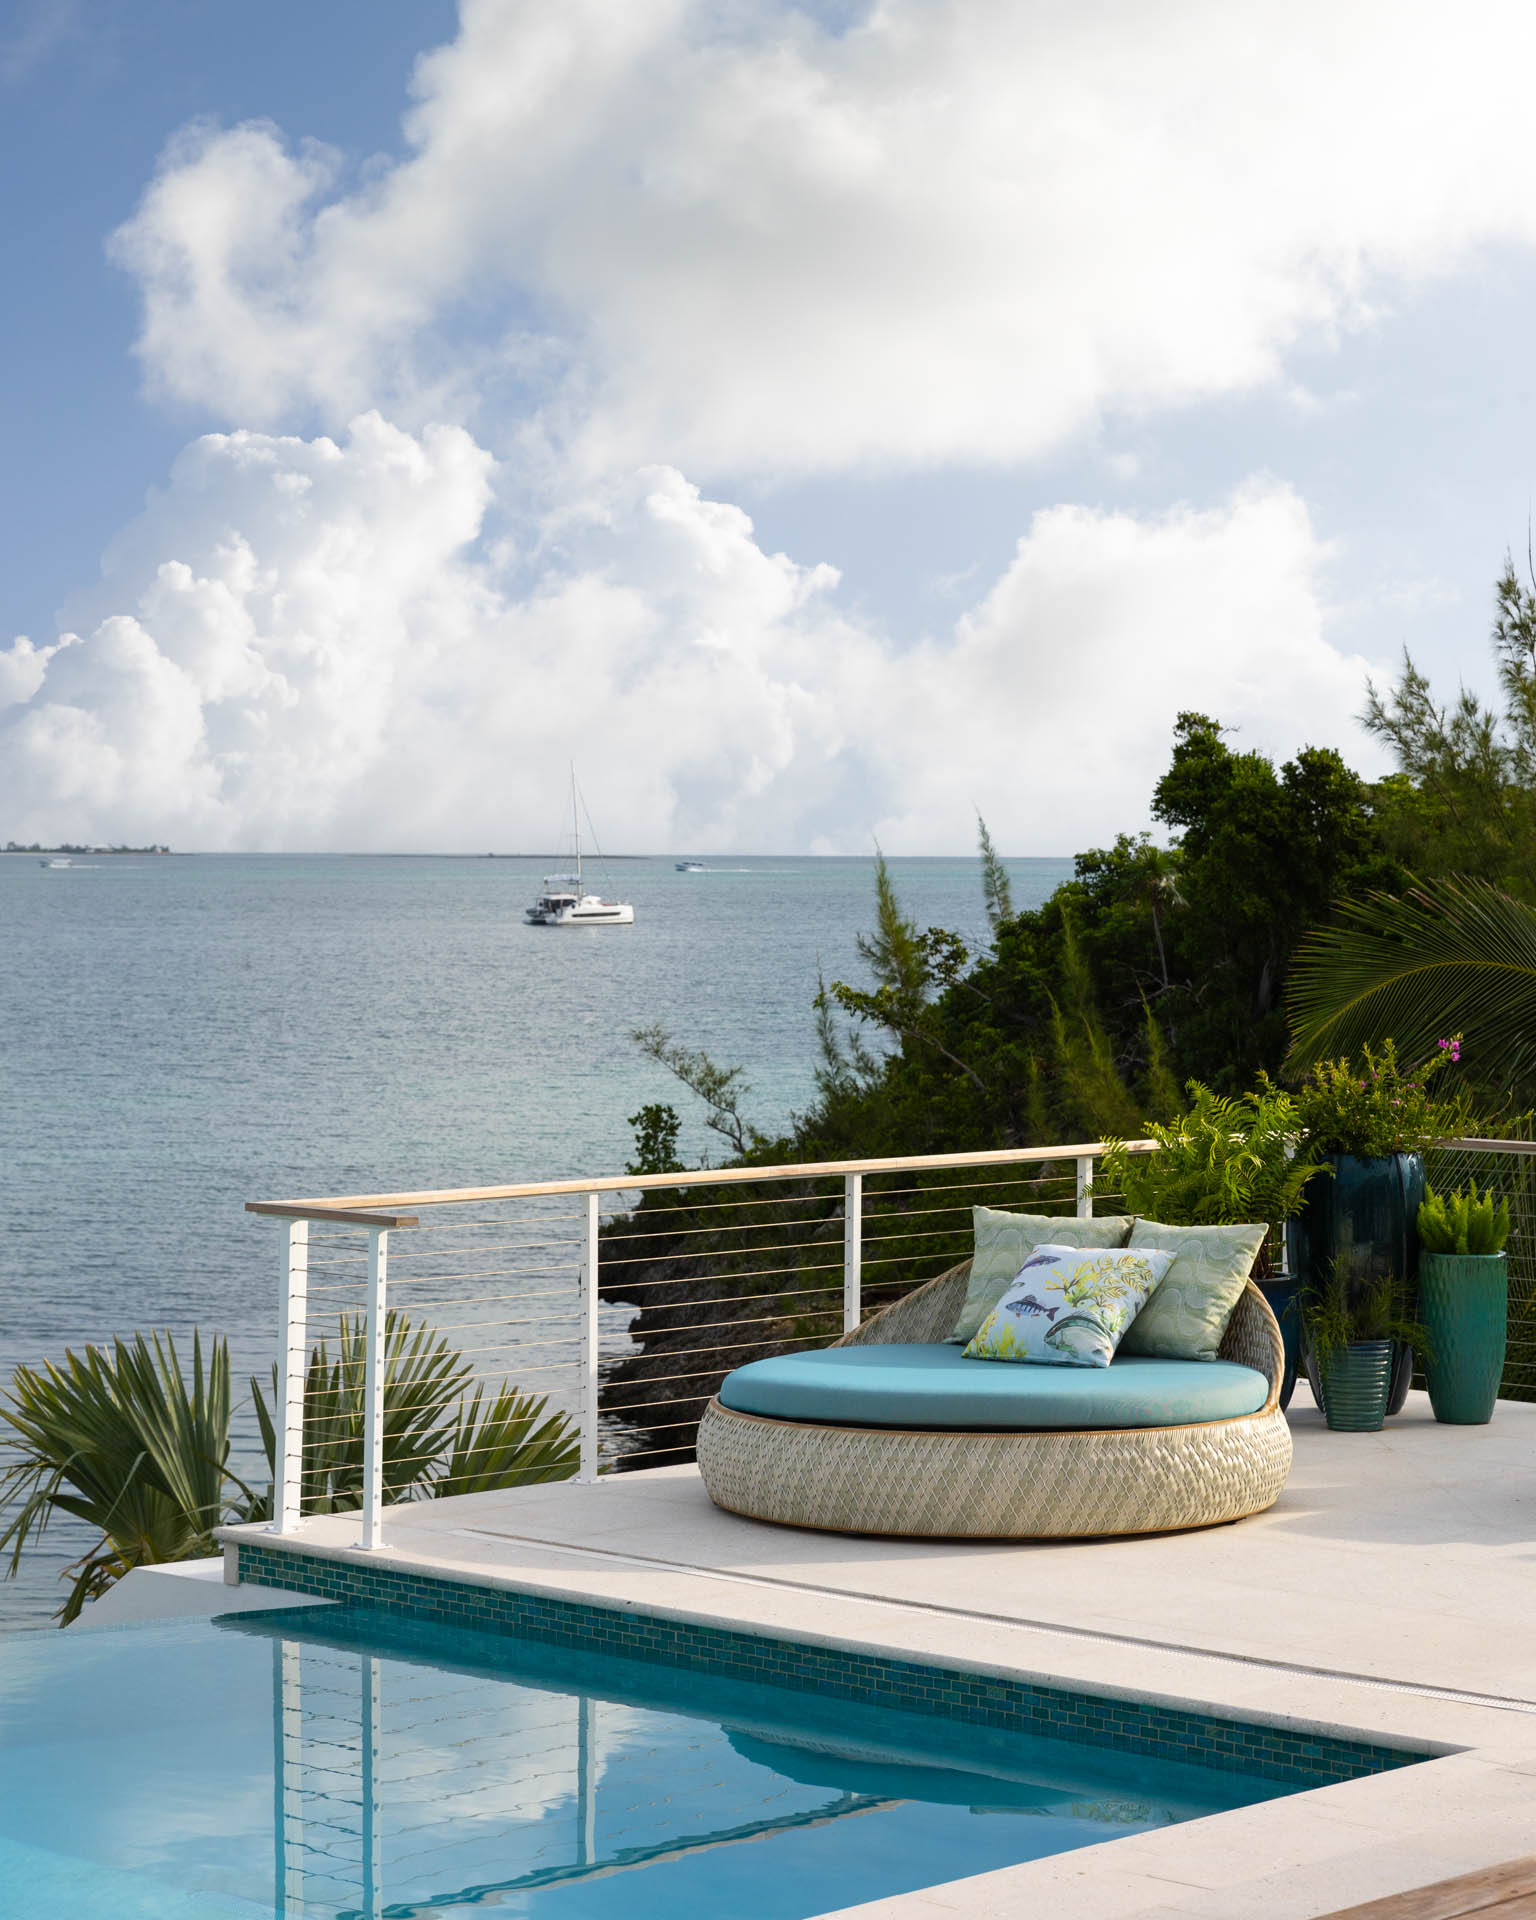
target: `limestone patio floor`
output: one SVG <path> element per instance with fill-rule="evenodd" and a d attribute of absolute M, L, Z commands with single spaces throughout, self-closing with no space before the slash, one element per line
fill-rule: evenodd
<path fill-rule="evenodd" d="M 848 1646 L 1411 1745 L 1437 1757 L 1428 1762 L 841 1911 L 838 1920 L 995 1920 L 1025 1914 L 1057 1920 L 1301 1920 L 1511 1860 L 1536 1850 L 1536 1407 L 1504 1402 L 1487 1428 L 1438 1426 L 1421 1394 L 1379 1435 L 1329 1434 L 1301 1386 L 1290 1414 L 1297 1458 L 1285 1494 L 1268 1514 L 1204 1532 L 1082 1543 L 932 1543 L 811 1533 L 742 1520 L 713 1508 L 691 1466 L 394 1507 L 369 1561 L 479 1584 L 501 1585 L 826 1644 Z M 299 1550 L 361 1559 L 356 1515 L 311 1518 L 290 1541 Z M 264 1528 L 221 1534 L 280 1545 Z"/>

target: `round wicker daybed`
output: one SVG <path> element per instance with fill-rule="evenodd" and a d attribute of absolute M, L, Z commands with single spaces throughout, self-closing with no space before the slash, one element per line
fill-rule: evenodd
<path fill-rule="evenodd" d="M 1257 1411 L 1190 1424 L 1060 1430 L 925 1430 L 772 1417 L 733 1409 L 712 1398 L 698 1429 L 697 1463 L 714 1503 L 734 1513 L 768 1521 L 841 1532 L 942 1538 L 1041 1539 L 1161 1532 L 1231 1522 L 1272 1506 L 1285 1482 L 1293 1456 L 1289 1428 L 1277 1401 L 1284 1360 L 1280 1330 L 1263 1296 L 1250 1280 L 1221 1341 L 1220 1358 L 1263 1374 L 1269 1389 Z M 955 1322 L 966 1290 L 969 1260 L 914 1291 L 836 1343 L 836 1347 L 942 1343 Z M 1173 1363 L 1198 1370 L 1208 1362 Z"/>

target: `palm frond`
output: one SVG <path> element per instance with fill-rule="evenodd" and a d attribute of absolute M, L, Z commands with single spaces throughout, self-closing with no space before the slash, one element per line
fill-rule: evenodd
<path fill-rule="evenodd" d="M 1286 999 L 1294 1040 L 1286 1071 L 1301 1072 L 1321 1057 L 1394 1038 L 1402 1058 L 1428 1058 L 1440 1039 L 1461 1033 L 1463 1058 L 1480 1081 L 1505 1085 L 1528 1083 L 1536 1074 L 1536 911 L 1483 880 L 1452 877 L 1420 883 L 1400 898 L 1379 892 L 1342 908 L 1337 923 L 1307 935 L 1296 952 Z"/>
<path fill-rule="evenodd" d="M 441 1335 L 393 1310 L 386 1314 L 382 1355 L 384 1372 L 382 1446 L 384 1502 L 394 1503 L 421 1489 L 450 1445 L 454 1431 L 454 1410 L 470 1384 L 471 1368 L 461 1354 Z M 300 1509 L 306 1514 L 352 1511 L 361 1505 L 366 1404 L 366 1323 L 362 1315 L 342 1315 L 333 1353 L 324 1339 L 311 1351 L 304 1387 Z M 252 1396 L 270 1471 L 275 1475 L 276 1426 L 259 1382 L 251 1380 Z M 278 1373 L 272 1372 L 273 1405 L 277 1403 Z"/>
<path fill-rule="evenodd" d="M 578 1432 L 564 1413 L 550 1413 L 544 1396 L 521 1395 L 505 1385 L 482 1413 L 483 1386 L 477 1386 L 473 1398 L 463 1405 L 446 1466 L 432 1491 L 442 1495 L 456 1495 L 571 1478 L 579 1468 L 580 1444 Z"/>
<path fill-rule="evenodd" d="M 229 1437 L 229 1377 L 227 1345 L 214 1339 L 205 1371 L 201 1340 L 194 1338 L 190 1389 L 170 1335 L 129 1340 L 116 1340 L 110 1354 L 95 1347 L 66 1352 L 62 1366 L 17 1367 L 0 1415 L 14 1458 L 0 1474 L 0 1514 L 8 1514 L 0 1541 L 14 1575 L 28 1540 L 43 1533 L 54 1513 L 68 1513 L 100 1531 L 101 1541 L 72 1570 L 77 1576 L 60 1618 L 68 1625 L 85 1603 L 131 1567 L 212 1553 L 212 1528 L 219 1523 Z"/>
<path fill-rule="evenodd" d="M 416 1496 L 453 1494 L 571 1477 L 579 1459 L 579 1441 L 566 1416 L 548 1413 L 546 1400 L 503 1387 L 487 1405 L 483 1382 L 469 1395 L 472 1367 L 441 1335 L 392 1310 L 387 1316 L 384 1341 L 383 1496 L 386 1505 Z M 322 1339 L 311 1352 L 304 1388 L 300 1506 L 304 1514 L 349 1512 L 361 1506 L 365 1420 L 365 1324 L 360 1316 L 343 1315 L 334 1350 Z M 269 1472 L 275 1477 L 276 1427 L 261 1384 L 253 1378 L 250 1386 Z M 247 1491 L 245 1514 L 254 1520 L 270 1516 L 273 1494 L 253 1498 Z M 278 1396 L 278 1374 L 272 1371 L 273 1406 Z"/>

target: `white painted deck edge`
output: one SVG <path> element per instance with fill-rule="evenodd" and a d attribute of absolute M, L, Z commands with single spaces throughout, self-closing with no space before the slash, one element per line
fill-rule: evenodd
<path fill-rule="evenodd" d="M 217 1615 L 301 1606 L 331 1607 L 331 1601 L 255 1585 L 226 1586 L 224 1558 L 217 1557 L 133 1569 L 97 1600 L 91 1603 L 70 1630 L 76 1632 L 149 1623 L 177 1618 L 211 1618 Z"/>

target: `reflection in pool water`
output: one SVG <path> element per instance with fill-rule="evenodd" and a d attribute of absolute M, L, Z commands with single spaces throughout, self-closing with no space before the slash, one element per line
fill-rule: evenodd
<path fill-rule="evenodd" d="M 1270 1797 L 1286 1790 L 1261 1780 L 815 1696 L 341 1609 L 232 1616 L 223 1621 L 78 1634 L 20 1635 L 0 1645 L 0 1872 L 15 1911 L 39 1920 L 90 1913 L 93 1920 L 346 1919 L 504 1912 L 552 1920 L 791 1920 Z"/>

